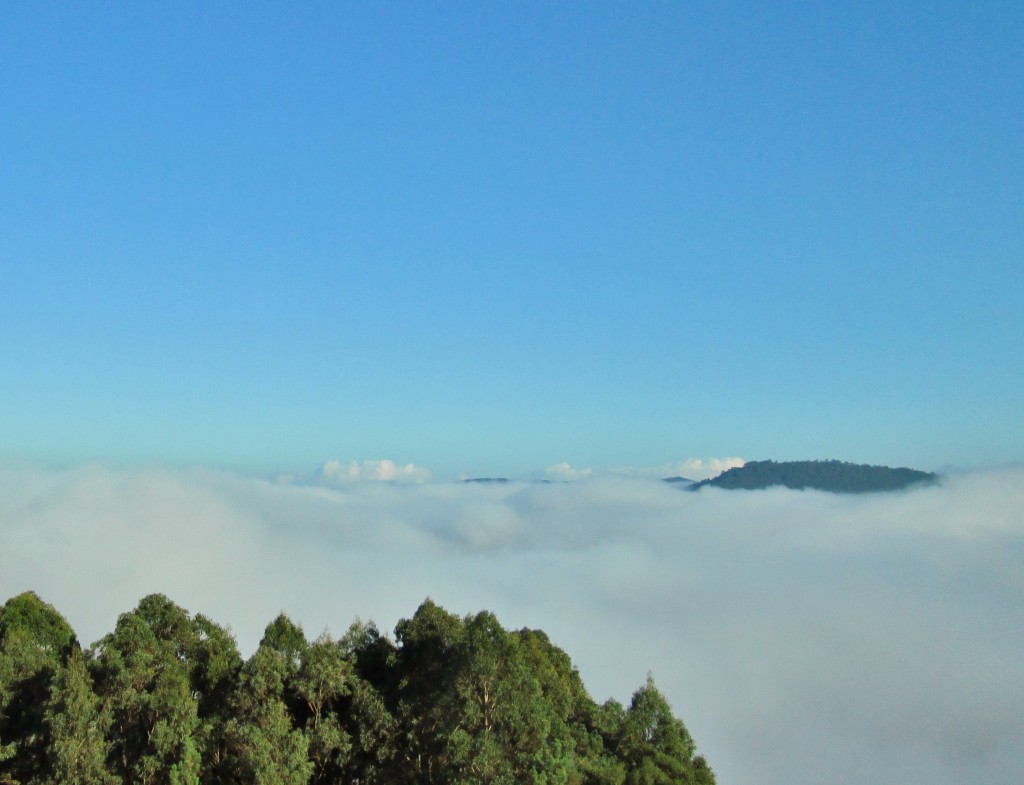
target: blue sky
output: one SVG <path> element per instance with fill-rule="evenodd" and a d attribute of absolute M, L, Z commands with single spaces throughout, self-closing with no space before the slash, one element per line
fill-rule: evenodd
<path fill-rule="evenodd" d="M 929 468 L 982 466 L 1024 461 L 1024 112 L 1024 13 L 1018 3 L 988 2 L 969 9 L 958 3 L 862 3 L 841 10 L 817 3 L 161 4 L 19 4 L 5 8 L 0 28 L 0 459 L 19 461 L 195 464 L 260 472 L 307 471 L 327 460 L 391 460 L 428 467 L 435 475 L 520 474 L 564 461 L 580 467 L 656 466 L 690 457 L 833 458 Z"/>

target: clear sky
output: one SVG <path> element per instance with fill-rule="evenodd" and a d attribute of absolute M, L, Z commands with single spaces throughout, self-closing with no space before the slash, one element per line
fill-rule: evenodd
<path fill-rule="evenodd" d="M 993 0 L 983 3 L 619 3 L 13 3 L 0 14 L 0 459 L 33 461 L 195 464 L 261 472 L 306 471 L 328 460 L 393 460 L 427 467 L 437 476 L 523 473 L 564 461 L 580 467 L 656 466 L 690 457 L 835 458 L 927 469 L 1024 461 L 1024 5 Z"/>

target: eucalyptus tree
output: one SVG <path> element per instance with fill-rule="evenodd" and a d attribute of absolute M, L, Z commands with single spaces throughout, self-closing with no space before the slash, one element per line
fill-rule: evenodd
<path fill-rule="evenodd" d="M 547 695 L 534 669 L 540 660 L 525 654 L 521 636 L 506 631 L 492 613 L 485 611 L 466 618 L 463 652 L 456 680 L 456 691 L 461 700 L 457 725 L 451 739 L 454 781 L 466 783 L 543 783 L 547 785 L 559 785 L 576 780 L 575 746 L 567 723 L 570 686 L 560 683 L 555 673 L 545 674 L 550 689 L 564 699 L 561 707 Z"/>
<path fill-rule="evenodd" d="M 625 768 L 611 750 L 612 739 L 617 738 L 621 723 L 622 707 L 613 701 L 603 707 L 597 705 L 586 690 L 578 671 L 567 653 L 552 643 L 547 634 L 540 630 L 522 629 L 516 635 L 519 641 L 519 648 L 552 711 L 568 732 L 574 752 L 574 767 L 569 773 L 569 781 L 575 785 L 621 785 L 625 777 Z"/>
<path fill-rule="evenodd" d="M 351 687 L 352 666 L 342 645 L 332 640 L 326 633 L 312 642 L 308 641 L 301 627 L 282 612 L 266 628 L 259 649 L 275 654 L 281 668 L 280 698 L 288 710 L 293 729 L 299 730 L 304 736 L 310 761 L 313 765 L 311 783 L 315 784 L 336 778 L 345 765 L 351 752 L 351 739 L 344 727 L 339 711 Z"/>
<path fill-rule="evenodd" d="M 523 651 L 519 637 L 504 630 L 492 613 L 484 612 L 461 619 L 426 600 L 411 619 L 400 621 L 395 630 L 399 644 L 396 660 L 399 675 L 397 713 L 403 766 L 402 781 L 413 783 L 446 782 L 454 785 L 542 783 L 554 785 L 571 782 L 576 772 L 574 742 L 564 719 L 545 696 L 541 683 L 532 673 L 530 660 Z"/>
<path fill-rule="evenodd" d="M 397 650 L 390 638 L 381 634 L 373 623 L 364 623 L 357 618 L 339 642 L 352 666 L 349 696 L 340 704 L 347 732 L 351 738 L 352 748 L 343 770 L 341 782 L 358 782 L 362 785 L 381 785 L 399 781 L 398 751 L 397 746 L 399 726 L 393 713 L 397 700 L 398 679 L 396 675 Z"/>
<path fill-rule="evenodd" d="M 400 620 L 394 630 L 399 644 L 395 660 L 395 671 L 398 680 L 394 713 L 398 724 L 396 778 L 410 785 L 429 785 L 442 780 L 449 767 L 449 740 L 456 728 L 457 702 L 455 683 L 465 632 L 463 621 L 428 599 L 418 607 L 412 618 Z"/>
<path fill-rule="evenodd" d="M 343 703 L 351 693 L 353 674 L 352 666 L 343 648 L 326 633 L 302 649 L 298 670 L 291 681 L 293 689 L 303 703 L 304 719 L 302 726 L 308 740 L 310 760 L 314 763 L 313 784 L 337 778 L 344 769 L 352 752 L 352 740 L 341 714 Z"/>
<path fill-rule="evenodd" d="M 248 785 L 306 785 L 315 767 L 308 757 L 309 743 L 305 734 L 295 726 L 293 714 L 286 699 L 290 697 L 286 687 L 298 672 L 303 651 L 308 645 L 300 627 L 281 614 L 268 627 L 257 651 L 246 661 L 241 670 L 238 683 L 230 702 L 232 716 L 225 729 L 225 742 L 236 782 Z"/>
<path fill-rule="evenodd" d="M 630 705 L 623 718 L 619 747 L 619 754 L 627 766 L 626 785 L 677 785 L 681 783 L 699 783 L 703 785 L 714 785 L 714 775 L 704 759 L 696 754 L 695 743 L 681 720 L 674 715 L 668 702 L 655 686 L 653 678 L 649 675 L 646 684 L 635 692 Z"/>
<path fill-rule="evenodd" d="M 230 698 L 236 687 L 242 665 L 242 659 L 231 632 L 198 613 L 192 620 L 192 641 L 186 655 L 193 695 L 197 701 L 197 714 L 200 725 L 192 745 L 197 747 L 205 774 L 204 782 L 216 783 L 223 779 L 227 766 L 227 751 L 224 735 L 227 723 L 230 719 Z"/>
<path fill-rule="evenodd" d="M 356 621 L 337 642 L 326 633 L 310 643 L 299 625 L 282 613 L 269 624 L 258 649 L 244 664 L 231 633 L 200 614 L 194 617 L 160 594 L 149 595 L 118 619 L 114 631 L 83 653 L 64 617 L 30 592 L 0 606 L 0 785 L 136 785 L 325 785 L 336 783 L 380 785 L 714 785 L 714 774 L 650 677 L 626 708 L 612 700 L 599 707 L 590 697 L 568 655 L 539 630 L 507 631 L 489 611 L 459 618 L 428 600 L 395 627 L 395 642 L 371 625 Z"/>
<path fill-rule="evenodd" d="M 83 785 L 116 785 L 122 781 L 111 772 L 108 764 L 112 742 L 107 738 L 112 720 L 111 713 L 95 692 L 93 680 L 88 668 L 88 655 L 76 648 L 56 672 L 45 711 L 44 719 L 50 733 L 48 752 L 49 766 L 55 782 Z"/>
<path fill-rule="evenodd" d="M 170 783 L 171 769 L 185 762 L 187 750 L 184 743 L 199 729 L 198 706 L 192 695 L 188 672 L 183 661 L 191 630 L 187 613 L 161 595 L 151 595 L 144 598 L 134 610 L 119 617 L 114 630 L 97 644 L 97 689 L 112 713 L 112 759 L 116 773 L 127 782 L 150 783 Z"/>
<path fill-rule="evenodd" d="M 78 645 L 74 631 L 62 615 L 32 592 L 26 592 L 9 599 L 0 609 L 0 782 L 26 782 L 48 776 L 50 767 L 47 752 L 50 741 L 50 728 L 45 721 L 45 711 L 55 676 L 67 658 Z"/>

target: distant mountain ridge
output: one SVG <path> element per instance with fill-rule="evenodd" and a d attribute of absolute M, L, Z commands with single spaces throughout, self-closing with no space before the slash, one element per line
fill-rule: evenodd
<path fill-rule="evenodd" d="M 763 460 L 750 462 L 723 472 L 715 477 L 692 484 L 685 489 L 695 491 L 707 486 L 733 490 L 755 490 L 778 486 L 798 490 L 811 489 L 837 493 L 862 493 L 899 490 L 913 485 L 934 483 L 940 478 L 937 474 L 903 467 L 895 468 L 850 463 L 837 460 L 784 461 Z"/>

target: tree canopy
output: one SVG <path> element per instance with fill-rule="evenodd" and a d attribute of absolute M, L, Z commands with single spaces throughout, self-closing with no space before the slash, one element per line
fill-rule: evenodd
<path fill-rule="evenodd" d="M 613 700 L 599 706 L 588 694 L 568 655 L 539 630 L 506 630 L 490 611 L 458 617 L 429 600 L 396 626 L 394 639 L 358 619 L 338 641 L 325 634 L 310 641 L 300 626 L 282 613 L 269 624 L 258 649 L 244 661 L 229 630 L 198 614 L 193 616 L 161 594 L 150 595 L 118 619 L 113 631 L 84 651 L 64 617 L 29 591 L 0 606 L 0 785 L 79 783 L 83 785 L 251 785 L 329 785 L 333 783 L 419 785 L 661 785 L 714 783 L 715 776 L 650 676 L 626 708 Z"/>

